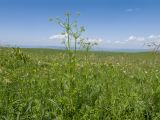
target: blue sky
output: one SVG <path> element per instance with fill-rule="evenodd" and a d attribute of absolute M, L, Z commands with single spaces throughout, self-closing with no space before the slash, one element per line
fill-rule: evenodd
<path fill-rule="evenodd" d="M 78 12 L 82 13 L 79 19 L 79 24 L 85 26 L 86 30 L 85 36 L 86 36 L 92 39 L 102 39 L 102 43 L 98 46 L 105 48 L 141 48 L 145 47 L 142 45 L 149 40 L 154 39 L 160 39 L 160 13 L 160 0 L 0 0 L 0 43 L 21 46 L 53 46 L 60 45 L 60 42 L 57 40 L 53 40 L 49 39 L 49 37 L 60 33 L 61 31 L 60 27 L 57 25 L 48 21 L 48 18 L 51 17 L 63 16 L 65 11 L 70 11 L 73 16 Z"/>

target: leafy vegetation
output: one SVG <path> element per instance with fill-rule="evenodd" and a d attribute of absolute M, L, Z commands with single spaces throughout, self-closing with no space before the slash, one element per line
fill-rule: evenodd
<path fill-rule="evenodd" d="M 73 69 L 65 58 L 68 57 L 67 51 L 44 49 L 22 49 L 0 48 L 0 119 L 5 120 L 51 120 L 55 119 L 60 120 L 110 120 L 122 120 L 126 119 L 135 120 L 156 120 L 160 119 L 160 67 L 159 54 L 156 55 L 151 53 L 118 53 L 96 52 L 90 52 L 87 56 L 88 62 L 83 58 L 87 55 L 85 51 L 77 51 L 77 61 Z M 71 69 L 67 68 L 71 67 Z"/>
<path fill-rule="evenodd" d="M 85 30 L 83 26 L 78 27 L 77 21 L 71 22 L 70 13 L 66 13 L 64 19 L 56 18 L 56 22 L 63 28 L 64 42 L 63 42 L 66 47 L 66 51 L 47 49 L 31 49 L 9 48 L 0 48 L 0 119 L 5 120 L 62 120 L 141 120 L 160 120 L 160 64 L 159 60 L 160 58 L 159 54 L 153 54 L 148 52 L 140 53 L 124 53 L 90 52 L 92 47 L 99 43 L 96 41 L 91 41 L 88 39 L 84 39 L 81 35 Z M 78 51 L 77 46 L 78 42 L 80 48 L 84 49 L 84 51 Z M 53 22 L 53 19 L 49 20 Z"/>

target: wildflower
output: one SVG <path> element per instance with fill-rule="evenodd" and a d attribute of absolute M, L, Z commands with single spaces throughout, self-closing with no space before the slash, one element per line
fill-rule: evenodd
<path fill-rule="evenodd" d="M 102 40 L 100 39 L 86 39 L 84 42 L 84 44 L 89 44 L 93 46 L 94 45 L 99 45 L 97 44 L 101 43 Z"/>
<path fill-rule="evenodd" d="M 122 72 L 126 74 L 126 71 L 125 70 Z"/>
<path fill-rule="evenodd" d="M 89 39 L 88 41 L 92 43 L 94 43 L 98 44 L 102 42 L 102 39 Z"/>
<path fill-rule="evenodd" d="M 120 65 L 120 63 L 115 63 L 118 65 Z"/>
<path fill-rule="evenodd" d="M 145 75 L 146 74 L 149 72 L 145 71 Z"/>
<path fill-rule="evenodd" d="M 8 84 L 12 83 L 11 80 L 7 79 L 4 79 L 4 84 Z"/>
<path fill-rule="evenodd" d="M 131 74 L 130 78 L 134 78 L 133 74 L 132 76 Z"/>
<path fill-rule="evenodd" d="M 42 64 L 41 63 L 41 61 L 38 61 L 38 65 Z"/>

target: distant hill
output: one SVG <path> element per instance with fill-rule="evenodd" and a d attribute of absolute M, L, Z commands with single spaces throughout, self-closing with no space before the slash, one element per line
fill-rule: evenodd
<path fill-rule="evenodd" d="M 91 50 L 94 51 L 103 51 L 118 52 L 143 52 L 152 51 L 149 49 L 133 49 L 119 48 L 121 49 L 117 48 L 105 48 L 95 47 Z M 62 46 L 34 46 L 28 45 L 24 46 L 26 45 L 22 46 L 23 45 L 19 46 L 10 46 L 8 47 L 13 47 L 28 48 L 45 48 L 54 49 L 58 49 L 65 50 L 66 48 Z M 2 46 L 1 44 L 0 46 Z"/>

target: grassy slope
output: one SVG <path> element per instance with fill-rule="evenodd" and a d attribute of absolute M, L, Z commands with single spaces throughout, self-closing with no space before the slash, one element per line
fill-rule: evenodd
<path fill-rule="evenodd" d="M 96 120 L 100 119 L 111 120 L 123 119 L 139 120 L 160 119 L 160 68 L 160 56 L 156 54 L 156 56 L 151 53 L 129 53 L 95 52 L 89 53 L 89 63 L 86 63 L 85 58 L 85 53 L 81 52 L 77 53 L 78 61 L 75 68 L 72 72 L 68 71 L 70 66 L 67 63 L 67 56 L 64 51 L 60 51 L 47 49 L 23 49 L 21 55 L 10 49 L 0 49 L 0 119 L 7 119 L 12 120 L 17 119 L 23 120 L 30 119 L 41 120 L 39 119 L 48 120 L 56 119 L 61 120 L 73 119 L 78 120 L 89 120 L 87 119 Z"/>

